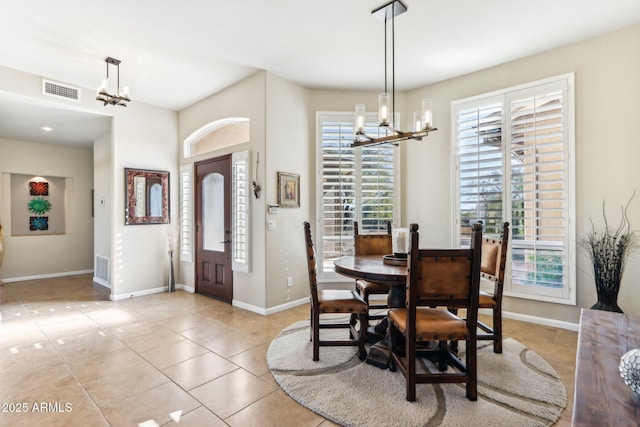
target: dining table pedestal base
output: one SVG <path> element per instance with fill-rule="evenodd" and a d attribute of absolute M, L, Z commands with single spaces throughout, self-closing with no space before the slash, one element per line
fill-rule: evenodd
<path fill-rule="evenodd" d="M 390 351 L 385 341 L 386 340 L 382 340 L 372 346 L 369 350 L 367 356 L 365 360 L 366 363 L 377 367 L 383 369 L 387 369 L 389 365 Z"/>

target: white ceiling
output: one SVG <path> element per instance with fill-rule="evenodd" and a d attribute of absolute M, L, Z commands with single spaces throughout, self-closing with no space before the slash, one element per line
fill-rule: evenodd
<path fill-rule="evenodd" d="M 312 88 L 381 90 L 384 84 L 384 25 L 370 14 L 372 10 L 385 4 L 386 0 L 125 0 L 94 1 L 87 0 L 0 0 L 0 65 L 24 71 L 76 86 L 95 88 L 106 71 L 105 56 L 121 59 L 120 82 L 130 86 L 132 102 L 139 101 L 178 111 L 260 70 L 266 70 L 278 76 Z M 411 89 L 475 71 L 634 24 L 640 22 L 640 0 L 484 0 L 402 0 L 409 10 L 396 19 L 396 90 Z M 37 126 L 23 116 L 15 117 L 29 102 L 0 94 L 0 136 L 16 138 L 30 126 Z M 43 141 L 52 138 L 58 143 L 64 139 L 82 140 L 91 136 L 91 122 L 106 123 L 106 119 L 90 115 L 82 126 L 69 125 L 81 119 L 67 111 L 57 118 L 59 125 L 47 136 L 36 133 Z M 46 107 L 36 105 L 27 117 L 39 122 L 46 122 Z"/>

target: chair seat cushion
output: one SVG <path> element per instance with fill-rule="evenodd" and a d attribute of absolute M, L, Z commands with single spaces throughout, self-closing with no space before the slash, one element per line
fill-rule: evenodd
<path fill-rule="evenodd" d="M 497 303 L 496 302 L 494 296 L 484 291 L 480 291 L 479 298 L 479 308 L 495 308 Z"/>
<path fill-rule="evenodd" d="M 364 280 L 356 280 L 356 287 L 361 294 L 386 294 L 390 292 L 390 287 L 388 284 L 371 282 Z"/>
<path fill-rule="evenodd" d="M 444 340 L 465 340 L 469 337 L 469 332 L 465 321 L 457 316 L 446 310 L 441 309 L 420 307 L 416 309 L 416 331 L 417 341 Z M 401 333 L 405 333 L 407 321 L 407 309 L 403 308 L 395 308 L 388 311 L 389 321 L 393 322 Z"/>
<path fill-rule="evenodd" d="M 366 313 L 369 311 L 366 303 L 358 293 L 353 290 L 340 290 L 330 289 L 328 290 L 318 290 L 318 297 L 320 312 L 323 313 Z"/>

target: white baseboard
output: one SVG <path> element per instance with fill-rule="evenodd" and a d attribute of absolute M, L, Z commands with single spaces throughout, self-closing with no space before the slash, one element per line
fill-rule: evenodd
<path fill-rule="evenodd" d="M 259 314 L 264 315 L 268 315 L 272 314 L 292 308 L 298 306 L 309 303 L 309 296 L 298 300 L 289 302 L 278 306 L 269 308 L 267 309 L 249 304 L 239 301 L 234 300 L 231 305 Z"/>
<path fill-rule="evenodd" d="M 114 301 L 143 296 L 164 292 L 168 292 L 168 286 L 164 286 L 131 293 L 120 294 L 114 295 L 115 294 L 110 295 L 110 300 Z M 175 284 L 175 290 L 183 290 L 187 292 L 194 293 L 195 291 L 193 287 L 179 284 Z"/>
<path fill-rule="evenodd" d="M 531 323 L 563 329 L 574 331 L 578 331 L 579 324 L 557 320 L 528 315 L 518 313 L 508 312 L 503 311 L 503 318 L 511 319 Z"/>
<path fill-rule="evenodd" d="M 168 287 L 165 286 L 161 287 L 149 289 L 140 291 L 122 294 L 110 294 L 110 300 L 115 301 L 131 298 L 149 295 L 168 291 Z"/>
<path fill-rule="evenodd" d="M 190 293 L 195 293 L 195 289 L 193 286 L 189 286 L 180 284 L 176 284 L 175 288 L 178 289 L 180 289 Z"/>
<path fill-rule="evenodd" d="M 95 271 L 91 269 L 92 270 L 83 270 L 66 272 L 45 274 L 29 276 L 16 277 L 12 278 L 5 278 L 1 280 L 5 283 L 8 283 L 26 281 L 42 279 L 59 277 L 88 274 L 91 274 Z"/>

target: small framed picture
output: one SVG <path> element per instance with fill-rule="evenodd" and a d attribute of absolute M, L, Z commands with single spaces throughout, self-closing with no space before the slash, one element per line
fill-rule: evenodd
<path fill-rule="evenodd" d="M 296 174 L 282 172 L 278 172 L 277 176 L 278 180 L 278 204 L 282 207 L 300 207 L 300 176 Z"/>

